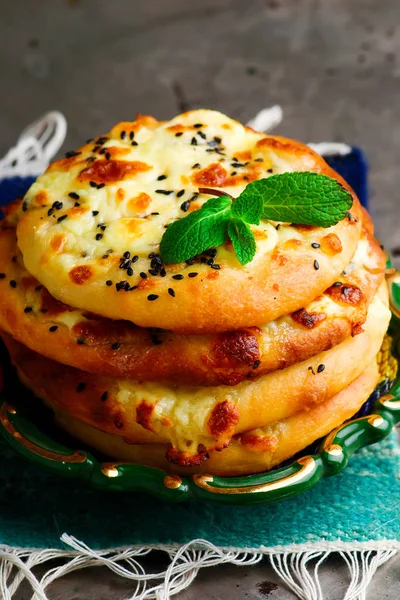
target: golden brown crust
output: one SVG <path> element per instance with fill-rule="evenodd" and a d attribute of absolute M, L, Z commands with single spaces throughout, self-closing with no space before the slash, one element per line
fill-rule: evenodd
<path fill-rule="evenodd" d="M 132 462 L 158 468 L 170 473 L 185 475 L 204 473 L 217 476 L 241 476 L 268 470 L 296 454 L 317 439 L 326 435 L 356 413 L 372 392 L 378 380 L 378 369 L 375 361 L 351 384 L 332 398 L 308 411 L 301 412 L 285 421 L 272 424 L 268 427 L 259 430 L 247 432 L 242 435 L 234 437 L 228 447 L 220 452 L 211 453 L 209 459 L 194 466 L 182 466 L 168 461 L 165 457 L 169 447 L 160 443 L 127 444 L 121 436 L 105 433 L 77 420 L 65 413 L 56 411 L 56 419 L 60 426 L 77 438 L 87 447 L 92 447 L 115 460 Z"/>
<path fill-rule="evenodd" d="M 348 274 L 339 278 L 342 285 L 336 285 L 304 309 L 262 326 L 215 334 L 187 336 L 170 332 L 139 328 L 127 321 L 114 321 L 67 306 L 54 299 L 22 265 L 22 259 L 16 245 L 15 229 L 0 230 L 0 270 L 5 276 L 0 282 L 0 327 L 34 350 L 57 361 L 90 372 L 112 377 L 137 379 L 145 381 L 162 381 L 193 385 L 235 385 L 246 379 L 252 379 L 304 360 L 331 348 L 359 331 L 365 320 L 369 304 L 384 275 L 385 257 L 375 239 L 364 233 L 359 246 L 361 250 L 348 267 Z M 16 281 L 16 288 L 10 287 L 10 281 Z"/>
<path fill-rule="evenodd" d="M 184 333 L 202 333 L 240 329 L 274 320 L 280 316 L 303 308 L 335 281 L 354 254 L 360 236 L 362 212 L 358 201 L 352 190 L 353 204 L 348 217 L 329 229 L 281 224 L 278 231 L 272 222 L 263 221 L 259 226 L 253 226 L 258 250 L 253 261 L 243 268 L 239 263 L 229 242 L 218 248 L 211 266 L 209 256 L 195 257 L 193 264 L 165 265 L 165 272 L 151 266 L 166 224 L 186 215 L 180 208 L 181 199 L 186 198 L 191 210 L 199 208 L 210 196 L 203 193 L 190 201 L 204 183 L 238 196 L 249 181 L 287 171 L 313 171 L 334 177 L 349 189 L 347 185 L 320 157 L 305 145 L 283 138 L 258 134 L 214 111 L 193 111 L 166 123 L 142 118 L 128 126 L 120 123 L 106 136 L 80 149 L 76 155 L 56 162 L 34 184 L 25 198 L 25 208 L 18 225 L 18 240 L 27 268 L 60 301 L 109 318 L 129 320 L 142 327 L 156 327 Z M 129 275 L 119 267 L 125 251 L 139 257 Z M 128 130 L 135 132 L 135 147 L 127 134 Z M 221 140 L 219 153 L 213 153 L 216 140 Z M 240 156 L 249 156 L 248 160 L 237 162 Z M 176 281 L 175 275 L 182 275 L 183 279 Z M 80 198 L 75 207 L 75 195 Z M 205 136 L 197 138 L 197 131 Z M 167 293 L 172 288 L 176 295 Z"/>
<path fill-rule="evenodd" d="M 349 338 L 334 348 L 311 359 L 263 376 L 253 381 L 246 381 L 232 387 L 225 386 L 209 387 L 179 386 L 173 387 L 152 383 L 119 380 L 88 374 L 46 359 L 14 341 L 5 334 L 5 340 L 13 360 L 24 378 L 40 397 L 52 406 L 103 431 L 123 436 L 129 442 L 158 439 L 164 442 L 171 442 L 174 450 L 173 461 L 185 464 L 206 456 L 207 451 L 224 448 L 233 435 L 287 418 L 303 410 L 309 410 L 339 392 L 357 377 L 378 352 L 391 315 L 387 307 L 387 290 L 384 283 L 371 305 L 363 333 L 353 338 Z"/>

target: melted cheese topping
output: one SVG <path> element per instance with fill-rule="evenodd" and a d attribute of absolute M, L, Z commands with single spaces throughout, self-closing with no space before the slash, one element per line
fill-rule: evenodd
<path fill-rule="evenodd" d="M 60 200 L 63 206 L 44 218 L 38 232 L 41 237 L 63 232 L 63 250 L 66 269 L 74 267 L 74 259 L 67 254 L 85 254 L 86 259 L 102 257 L 111 247 L 119 256 L 129 249 L 132 254 L 147 255 L 157 249 L 166 225 L 200 207 L 211 196 L 197 193 L 199 187 L 221 188 L 237 197 L 250 181 L 271 175 L 273 161 L 267 160 L 256 144 L 263 136 L 214 111 L 195 111 L 161 124 L 145 118 L 133 127 L 131 123 L 119 124 L 107 136 L 84 146 L 77 155 L 56 162 L 32 186 L 25 198 L 29 206 L 41 206 L 44 200 L 47 207 Z M 269 250 L 276 245 L 276 230 L 269 222 L 263 222 L 258 226 L 251 226 L 256 233 L 258 246 Z M 289 171 L 291 164 L 274 164 L 274 173 Z M 224 258 L 228 259 L 233 253 L 232 247 L 224 249 Z M 69 197 L 70 192 L 79 195 L 79 199 Z M 66 215 L 66 219 L 58 222 L 59 218 Z M 103 232 L 99 225 L 107 226 Z"/>
<path fill-rule="evenodd" d="M 178 315 L 188 303 L 187 296 L 196 294 L 201 276 L 210 279 L 223 278 L 228 270 L 230 279 L 242 276 L 241 282 L 235 282 L 244 304 L 251 302 L 260 286 L 264 288 L 264 307 L 271 299 L 271 314 L 264 314 L 264 319 L 279 316 L 278 298 L 269 298 L 264 283 L 251 276 L 258 271 L 258 279 L 269 261 L 307 263 L 311 278 L 322 283 L 317 293 L 329 285 L 332 271 L 339 273 L 353 254 L 359 234 L 359 225 L 352 226 L 346 219 L 330 229 L 297 227 L 263 220 L 259 226 L 252 226 L 258 250 L 253 261 L 244 267 L 240 265 L 230 241 L 219 247 L 212 260 L 207 254 L 196 257 L 194 267 L 188 264 L 160 266 L 154 263 L 165 228 L 171 223 L 200 208 L 212 195 L 198 192 L 203 187 L 223 190 L 236 198 L 251 181 L 281 173 L 299 170 L 325 171 L 327 167 L 311 150 L 294 142 L 264 136 L 215 111 L 199 110 L 186 113 L 166 122 L 158 122 L 150 117 L 139 117 L 134 123 L 120 123 L 106 136 L 98 138 L 53 164 L 32 186 L 25 197 L 18 230 L 18 241 L 28 270 L 48 288 L 52 295 L 64 302 L 112 318 L 126 318 L 140 325 L 178 330 L 180 326 Z M 234 315 L 230 316 L 220 292 L 212 293 L 218 286 L 209 281 L 204 295 L 214 299 L 215 329 L 223 330 L 261 322 L 252 315 L 248 324 L 242 307 L 231 304 Z M 201 275 L 195 284 L 190 282 L 190 292 L 172 305 L 166 291 L 174 275 L 193 271 Z M 196 309 L 199 324 L 187 316 L 182 326 L 188 331 L 213 330 L 213 321 L 202 306 Z M 314 272 L 312 265 L 316 256 L 310 245 L 330 235 L 335 236 L 338 249 L 330 248 L 318 258 L 320 273 Z M 161 293 L 175 315 L 168 320 L 164 308 L 150 307 L 146 296 L 139 297 L 143 289 L 159 298 Z M 105 287 L 106 282 L 114 290 L 138 290 L 130 298 L 114 300 Z M 299 294 L 299 306 L 288 307 L 289 311 L 300 307 L 310 299 L 295 278 L 289 283 Z M 249 291 L 248 279 L 253 279 L 254 291 Z M 103 291 L 109 299 L 100 299 L 99 291 Z M 245 286 L 248 290 L 248 298 L 243 294 Z M 290 287 L 285 297 L 293 295 Z"/>

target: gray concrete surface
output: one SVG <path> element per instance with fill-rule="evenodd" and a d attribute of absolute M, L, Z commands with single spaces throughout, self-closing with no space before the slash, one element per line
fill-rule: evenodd
<path fill-rule="evenodd" d="M 69 122 L 67 150 L 94 134 L 106 131 L 115 121 L 132 119 L 137 111 L 165 118 L 190 107 L 209 107 L 221 110 L 245 122 L 264 106 L 279 102 L 285 110 L 285 120 L 278 132 L 304 141 L 343 140 L 364 147 L 371 165 L 371 188 L 372 208 L 379 237 L 400 258 L 398 191 L 400 148 L 400 0 L 134 0 L 0 0 L 0 156 L 13 143 L 23 127 L 47 110 L 58 109 L 65 113 Z M 256 585 L 263 581 L 276 581 L 267 564 L 256 567 L 209 569 L 201 574 L 191 589 L 181 595 L 182 600 L 219 599 L 294 598 L 282 586 L 267 592 Z M 52 594 L 56 600 L 112 600 L 128 595 L 129 584 L 119 581 L 109 572 L 94 571 L 73 575 L 54 586 Z M 397 600 L 400 595 L 400 557 L 380 570 L 370 590 L 369 600 Z M 322 572 L 327 591 L 326 600 L 342 600 L 347 572 L 332 558 Z M 27 590 L 18 596 L 19 600 L 27 597 Z"/>

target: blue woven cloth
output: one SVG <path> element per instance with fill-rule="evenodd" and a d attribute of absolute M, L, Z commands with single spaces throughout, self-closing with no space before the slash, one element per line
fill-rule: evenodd
<path fill-rule="evenodd" d="M 95 549 L 129 546 L 181 545 L 195 539 L 206 539 L 221 547 L 252 548 L 284 546 L 313 543 L 315 548 L 327 542 L 361 542 L 391 540 L 386 549 L 400 547 L 400 452 L 394 434 L 384 442 L 359 451 L 341 474 L 321 481 L 317 486 L 297 497 L 266 506 L 228 507 L 196 503 L 170 504 L 139 494 L 97 492 L 71 480 L 58 478 L 29 463 L 0 441 L 0 545 L 37 548 L 64 548 L 59 538 L 65 532 L 76 537 Z"/>

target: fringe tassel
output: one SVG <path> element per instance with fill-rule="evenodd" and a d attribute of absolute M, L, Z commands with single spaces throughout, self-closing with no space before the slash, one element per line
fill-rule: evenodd
<path fill-rule="evenodd" d="M 265 557 L 269 558 L 273 569 L 290 590 L 301 600 L 325 600 L 319 578 L 319 568 L 324 561 L 334 550 L 297 552 L 293 550 L 275 553 L 269 549 L 261 552 L 219 548 L 205 540 L 193 540 L 180 548 L 158 548 L 166 551 L 171 562 L 166 570 L 147 574 L 140 560 L 156 548 L 142 548 L 107 551 L 93 550 L 82 542 L 71 536 L 64 534 L 61 539 L 72 550 L 40 550 L 36 551 L 9 549 L 0 550 L 0 600 L 12 600 L 24 578 L 31 585 L 32 593 L 30 600 L 50 600 L 45 591 L 56 580 L 71 572 L 85 568 L 99 566 L 107 567 L 117 575 L 135 582 L 135 587 L 129 600 L 167 600 L 190 586 L 201 568 L 216 566 L 227 563 L 239 566 L 248 566 L 256 564 Z M 366 600 L 366 591 L 377 568 L 396 554 L 396 550 L 342 550 L 338 553 L 347 564 L 350 574 L 350 584 L 343 600 Z M 62 564 L 47 571 L 39 581 L 33 572 L 34 568 L 46 562 L 63 560 Z"/>

